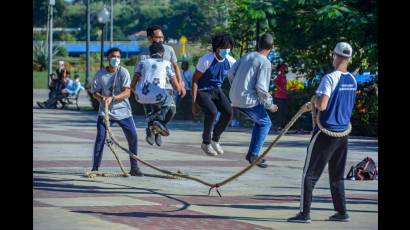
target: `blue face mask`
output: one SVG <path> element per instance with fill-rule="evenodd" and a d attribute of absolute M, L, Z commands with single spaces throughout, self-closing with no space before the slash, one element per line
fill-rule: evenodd
<path fill-rule="evenodd" d="M 229 54 L 230 53 L 230 49 L 220 49 L 218 53 L 222 58 L 226 58 Z"/>

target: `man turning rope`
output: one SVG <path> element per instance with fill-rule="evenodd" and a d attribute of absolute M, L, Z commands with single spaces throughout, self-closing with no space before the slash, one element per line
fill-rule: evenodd
<path fill-rule="evenodd" d="M 320 117 L 319 121 L 322 126 L 321 128 L 315 127 L 307 150 L 307 154 L 305 164 L 303 171 L 300 202 L 300 213 L 293 217 L 288 219 L 289 222 L 294 222 L 311 223 L 310 210 L 313 190 L 316 183 L 319 179 L 327 163 L 329 163 L 328 167 L 330 183 L 330 187 L 334 208 L 338 212 L 328 219 L 332 221 L 342 221 L 346 222 L 350 220 L 346 207 L 343 176 L 347 157 L 348 139 L 348 133 L 341 137 L 333 137 L 328 135 L 329 131 L 340 134 L 350 128 L 350 119 L 355 100 L 357 85 L 355 79 L 351 73 L 347 72 L 347 67 L 352 55 L 352 47 L 347 43 L 343 42 L 339 42 L 334 49 L 332 54 L 334 71 L 324 76 L 316 92 L 317 96 L 314 105 L 320 112 Z M 305 110 L 309 111 L 311 107 L 305 106 Z"/>
<path fill-rule="evenodd" d="M 107 51 L 107 58 L 109 62 L 109 66 L 105 68 L 100 69 L 96 74 L 92 84 L 91 92 L 96 99 L 100 102 L 97 123 L 97 134 L 94 148 L 93 167 L 92 171 L 98 171 L 101 161 L 103 153 L 104 143 L 106 136 L 106 127 L 104 123 L 104 108 L 106 101 L 109 106 L 110 123 L 118 123 L 122 129 L 126 137 L 129 147 L 129 151 L 137 155 L 137 134 L 135 124 L 132 117 L 131 108 L 128 99 L 131 91 L 130 86 L 131 82 L 130 75 L 127 69 L 119 66 L 120 62 L 121 52 L 119 48 L 112 48 Z M 143 176 L 143 173 L 141 172 L 135 159 L 130 158 L 131 166 L 130 176 Z"/>

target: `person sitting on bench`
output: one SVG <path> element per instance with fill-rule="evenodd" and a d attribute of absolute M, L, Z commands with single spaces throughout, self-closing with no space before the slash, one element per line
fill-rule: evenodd
<path fill-rule="evenodd" d="M 69 96 L 73 96 L 77 94 L 83 87 L 81 85 L 80 80 L 80 76 L 76 75 L 74 81 L 66 76 L 63 80 L 65 86 L 62 90 L 61 88 L 61 93 L 55 96 L 43 103 L 37 102 L 40 108 L 48 108 L 48 109 L 56 107 L 57 101 L 61 100 Z M 64 105 L 64 102 L 61 103 Z"/>

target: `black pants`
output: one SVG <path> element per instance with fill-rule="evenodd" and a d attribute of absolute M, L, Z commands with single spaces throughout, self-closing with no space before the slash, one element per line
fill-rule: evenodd
<path fill-rule="evenodd" d="M 338 212 L 342 214 L 346 213 L 345 195 L 344 188 L 344 171 L 346 163 L 347 155 L 348 136 L 336 138 L 335 137 L 331 137 L 319 131 L 315 131 L 308 147 L 305 165 L 303 170 L 300 205 L 300 211 L 304 213 L 309 213 L 312 199 L 312 193 L 316 183 L 319 179 L 327 163 L 329 163 L 328 168 L 329 173 L 330 187 L 334 208 Z"/>
<path fill-rule="evenodd" d="M 211 138 L 211 132 L 212 126 L 218 112 L 222 113 L 217 123 L 215 124 L 213 132 L 212 140 L 218 142 L 221 135 L 228 125 L 232 117 L 232 108 L 228 99 L 219 87 L 216 89 L 212 89 L 208 91 L 198 91 L 196 101 L 201 108 L 205 115 L 204 124 L 204 128 L 202 136 L 204 144 L 210 144 Z"/>
<path fill-rule="evenodd" d="M 57 106 L 57 101 L 62 99 L 66 97 L 68 97 L 64 95 L 60 93 L 60 94 L 54 96 L 50 99 L 48 99 L 45 103 L 45 107 L 50 109 L 51 108 L 56 108 Z"/>
<path fill-rule="evenodd" d="M 287 99 L 283 99 L 275 98 L 275 101 L 278 107 L 278 111 L 274 114 L 276 114 L 276 123 L 277 127 L 281 127 L 282 128 L 286 125 L 286 121 L 287 107 Z"/>
<path fill-rule="evenodd" d="M 175 99 L 174 99 L 172 95 L 168 94 L 164 102 L 163 103 L 153 104 L 143 104 L 146 116 L 150 113 L 159 113 L 158 118 L 160 120 L 165 124 L 166 124 L 173 119 L 176 113 Z M 148 127 L 152 124 L 153 120 L 152 120 L 148 122 Z"/>

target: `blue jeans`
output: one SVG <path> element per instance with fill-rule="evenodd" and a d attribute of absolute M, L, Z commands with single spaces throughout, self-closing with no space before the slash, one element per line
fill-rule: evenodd
<path fill-rule="evenodd" d="M 137 138 L 137 134 L 135 124 L 132 117 L 130 117 L 120 120 L 116 120 L 110 119 L 110 125 L 117 122 L 122 129 L 126 137 L 129 147 L 129 151 L 136 155 L 137 155 L 137 145 L 138 141 Z M 106 128 L 104 122 L 103 123 L 104 117 L 102 116 L 98 116 L 97 125 L 97 134 L 94 147 L 93 162 L 93 168 L 97 170 L 100 165 L 103 154 L 104 143 L 106 136 Z M 131 169 L 137 169 L 138 165 L 136 160 L 130 157 Z"/>
<path fill-rule="evenodd" d="M 257 106 L 250 108 L 238 108 L 239 110 L 251 119 L 254 123 L 250 145 L 249 147 L 248 154 L 256 156 L 258 156 L 266 137 L 267 136 L 272 125 L 271 120 L 268 114 L 265 109 L 262 105 L 257 105 Z"/>

